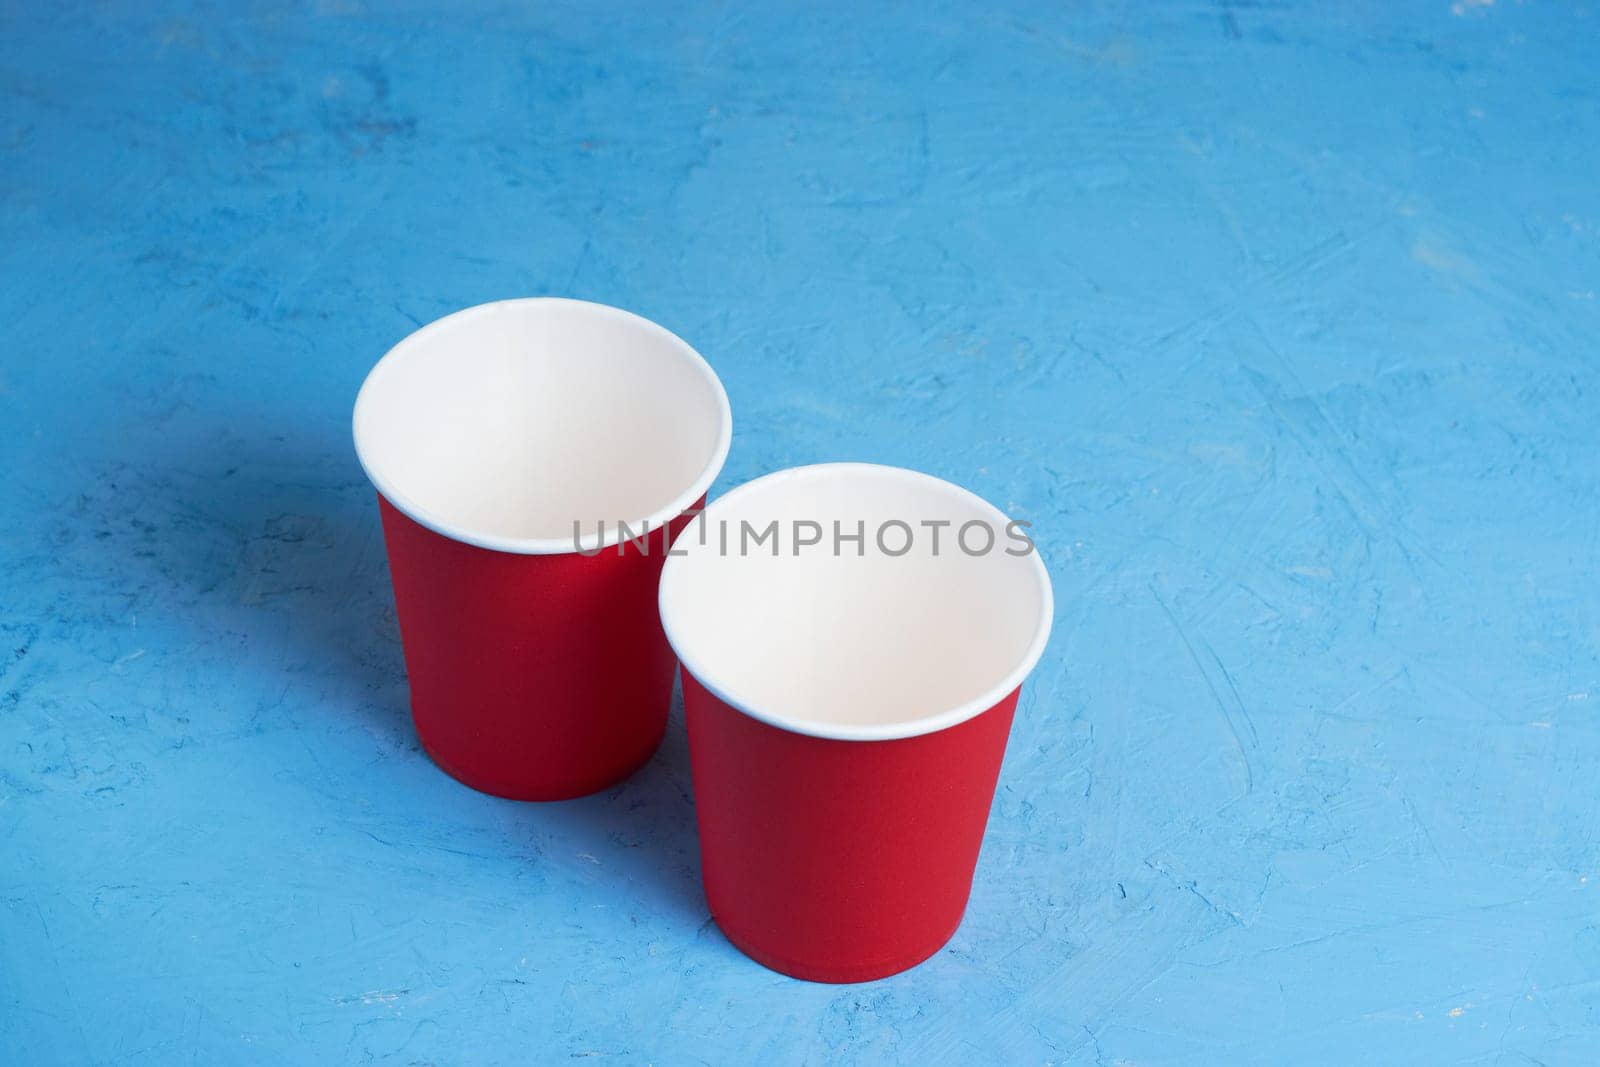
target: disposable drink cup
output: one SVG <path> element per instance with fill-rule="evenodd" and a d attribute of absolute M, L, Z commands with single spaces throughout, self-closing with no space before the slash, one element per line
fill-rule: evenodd
<path fill-rule="evenodd" d="M 1045 647 L 1053 610 L 1049 577 L 1024 528 L 966 490 L 922 473 L 866 464 L 829 464 L 782 471 L 738 487 L 717 500 L 679 535 L 661 578 L 660 605 L 666 633 L 681 662 L 704 884 L 711 914 L 731 942 L 760 964 L 789 975 L 821 982 L 862 982 L 903 971 L 936 953 L 955 932 L 964 913 L 1020 687 Z"/>
<path fill-rule="evenodd" d="M 656 611 L 656 593 L 667 546 L 721 469 L 732 437 L 728 400 L 713 370 L 689 345 L 659 325 L 614 307 L 542 297 L 484 304 L 444 317 L 401 340 L 370 372 L 356 402 L 353 421 L 357 454 L 378 495 L 415 721 L 421 744 L 442 769 L 477 790 L 514 799 L 555 800 L 594 792 L 622 780 L 649 759 L 664 733 L 675 664 Z"/>

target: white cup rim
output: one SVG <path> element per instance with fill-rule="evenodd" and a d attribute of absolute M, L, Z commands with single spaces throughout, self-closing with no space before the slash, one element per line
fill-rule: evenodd
<path fill-rule="evenodd" d="M 658 603 L 665 634 L 684 671 L 719 700 L 747 716 L 790 733 L 841 741 L 882 741 L 924 736 L 961 724 L 994 707 L 1021 685 L 1041 659 L 1052 629 L 1054 610 L 1053 593 L 1048 570 L 1036 546 L 1028 555 L 1040 595 L 1033 637 L 1020 659 L 1004 677 L 977 696 L 958 705 L 912 719 L 885 723 L 837 723 L 774 713 L 734 691 L 691 652 L 674 628 L 675 618 L 667 603 L 677 565 L 683 556 L 669 552 L 660 581 Z M 1000 509 L 965 488 L 935 476 L 905 468 L 862 462 L 838 462 L 808 465 L 780 470 L 741 484 L 709 503 L 695 521 L 715 521 L 718 509 L 750 493 L 785 481 L 869 471 L 938 490 L 972 506 L 1003 528 L 1010 520 Z M 678 541 L 691 536 L 693 524 L 679 535 Z"/>
<path fill-rule="evenodd" d="M 530 555 L 589 554 L 618 545 L 624 538 L 624 526 L 636 537 L 641 529 L 662 529 L 707 492 L 724 465 L 731 446 L 732 422 L 731 409 L 725 388 L 707 361 L 688 343 L 668 329 L 638 314 L 611 305 L 570 298 L 545 296 L 513 298 L 474 305 L 443 316 L 406 335 L 386 352 L 368 373 L 357 396 L 352 415 L 352 429 L 358 461 L 370 482 L 395 508 L 420 525 L 454 541 L 500 552 Z M 574 537 L 515 538 L 486 533 L 451 522 L 397 489 L 392 480 L 385 476 L 363 443 L 363 405 L 371 401 L 373 383 L 395 365 L 397 355 L 437 333 L 462 325 L 466 320 L 512 306 L 568 306 L 594 316 L 623 319 L 666 342 L 703 378 L 717 401 L 719 422 L 718 435 L 710 457 L 696 479 L 669 502 L 647 515 L 629 518 L 608 531 L 589 531 Z"/>

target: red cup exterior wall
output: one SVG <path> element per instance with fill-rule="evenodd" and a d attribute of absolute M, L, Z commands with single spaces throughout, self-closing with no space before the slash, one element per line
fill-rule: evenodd
<path fill-rule="evenodd" d="M 685 669 L 682 674 L 705 890 L 712 915 L 729 940 L 757 962 L 790 976 L 820 982 L 859 982 L 885 977 L 915 966 L 938 951 L 954 933 L 964 913 L 1019 691 L 974 718 L 933 733 L 882 742 L 826 739 L 783 730 L 746 715 L 713 695 Z"/>
<path fill-rule="evenodd" d="M 689 522 L 686 513 L 642 544 L 606 547 L 597 554 L 511 554 L 457 542 L 419 524 L 378 495 L 410 688 L 413 717 L 421 744 L 443 770 L 476 790 L 517 800 L 561 800 L 592 793 L 620 782 L 649 760 L 662 739 L 669 709 L 675 659 L 663 633 L 656 604 L 658 582 L 670 540 Z"/>

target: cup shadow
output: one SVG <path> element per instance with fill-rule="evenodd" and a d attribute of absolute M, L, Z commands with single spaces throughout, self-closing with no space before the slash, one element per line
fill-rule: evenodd
<path fill-rule="evenodd" d="M 300 702 L 339 709 L 379 737 L 386 746 L 411 747 L 403 660 L 379 527 L 370 492 L 352 459 L 335 451 L 332 441 L 316 442 L 267 428 L 255 435 L 233 425 L 186 428 L 168 425 L 158 440 L 148 441 L 139 464 L 129 464 L 111 484 L 123 500 L 135 500 L 153 534 L 124 553 L 138 580 L 164 588 L 175 614 L 207 653 L 201 661 L 236 669 L 258 668 L 284 680 L 286 693 Z M 232 660 L 224 660 L 218 648 L 234 648 Z"/>
<path fill-rule="evenodd" d="M 109 543 L 123 579 L 162 585 L 197 641 L 239 648 L 238 660 L 258 665 L 298 691 L 298 699 L 350 716 L 370 735 L 377 757 L 426 761 L 448 788 L 469 789 L 434 768 L 417 741 L 410 717 L 403 656 L 375 497 L 342 435 L 297 435 L 256 420 L 184 428 L 167 423 L 158 439 L 147 437 L 140 462 L 122 464 L 107 481 L 106 511 L 127 511 L 135 500 L 145 533 L 124 544 Z M 666 736 L 652 759 L 626 782 L 588 797 L 550 804 L 482 798 L 508 812 L 518 834 L 537 841 L 537 853 L 549 856 L 609 892 L 625 883 L 633 900 L 702 927 L 710 921 L 700 885 L 699 857 L 681 696 L 676 690 Z"/>
<path fill-rule="evenodd" d="M 529 832 L 543 837 L 547 845 L 559 842 L 577 850 L 577 858 L 593 868 L 594 877 L 614 888 L 620 883 L 627 886 L 632 899 L 673 915 L 678 921 L 696 924 L 702 937 L 714 930 L 701 886 L 700 859 L 691 784 L 690 766 L 680 688 L 675 684 L 672 707 L 663 742 L 648 763 L 627 780 L 605 791 L 573 800 L 544 803 L 504 802 L 516 807 Z"/>

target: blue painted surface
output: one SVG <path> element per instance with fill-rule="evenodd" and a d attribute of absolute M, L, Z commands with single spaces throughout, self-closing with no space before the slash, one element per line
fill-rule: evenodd
<path fill-rule="evenodd" d="M 582 7 L 370 14 L 355 0 L 301 6 L 115 5 L 74 13 L 8 4 L 0 28 L 0 1055 L 6 1063 L 524 1062 L 589 1056 L 651 1062 L 1004 1061 L 1024 1063 L 1593 1062 L 1600 1054 L 1600 596 L 1600 74 L 1600 8 L 1527 2 L 1336 5 L 846 5 L 816 13 L 712 4 L 675 12 Z M 911 974 L 853 989 L 799 984 L 748 963 L 706 922 L 680 717 L 655 762 L 623 788 L 582 802 L 534 807 L 479 797 L 438 773 L 415 746 L 374 501 L 351 455 L 348 410 L 367 367 L 415 324 L 487 298 L 570 294 L 634 308 L 690 338 L 724 376 L 737 417 L 723 488 L 786 464 L 851 458 L 920 467 L 968 486 L 1034 523 L 1057 584 L 1056 634 L 1019 713 L 967 920 L 947 950 Z"/>

